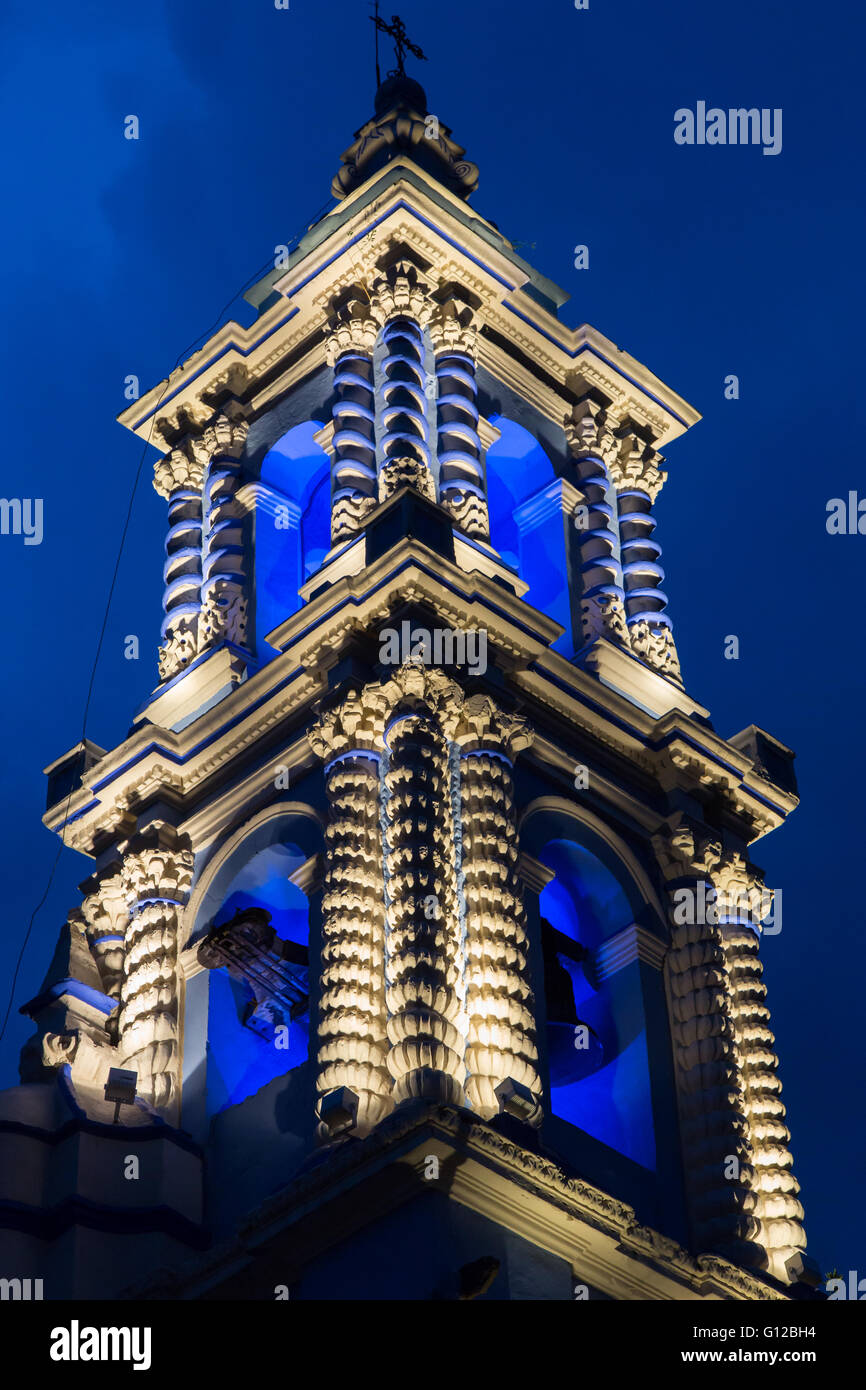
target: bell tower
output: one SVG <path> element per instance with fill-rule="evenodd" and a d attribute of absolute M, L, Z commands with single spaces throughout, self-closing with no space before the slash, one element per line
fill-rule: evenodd
<path fill-rule="evenodd" d="M 23 1006 L 37 1029 L 22 1058 L 22 1085 L 0 1097 L 2 1183 L 19 1268 L 45 1281 L 46 1297 L 247 1298 L 408 1298 L 741 1300 L 803 1297 L 809 1268 L 759 951 L 774 908 L 752 848 L 798 805 L 791 750 L 754 725 L 725 740 L 686 686 L 668 610 L 656 515 L 669 448 L 687 465 L 696 410 L 595 328 L 561 323 L 562 294 L 470 203 L 479 174 L 404 68 L 399 55 L 332 181 L 334 205 L 248 294 L 253 321 L 226 323 L 201 350 L 124 412 L 120 423 L 157 449 L 153 483 L 166 504 L 163 620 L 152 688 L 118 748 L 79 744 L 49 768 L 46 824 L 91 864 L 38 996 Z M 147 1175 L 132 1197 L 121 1164 L 133 1152 Z M 118 1070 L 135 1091 L 117 1103 Z"/>

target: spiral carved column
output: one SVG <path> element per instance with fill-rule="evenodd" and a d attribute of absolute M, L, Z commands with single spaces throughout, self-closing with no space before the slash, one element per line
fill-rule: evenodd
<path fill-rule="evenodd" d="M 532 992 L 529 985 L 525 912 L 517 871 L 518 854 L 512 767 L 512 755 L 532 742 L 526 721 L 503 712 L 486 696 L 473 696 L 466 702 L 456 740 L 461 746 L 461 809 L 463 889 L 466 905 L 466 1010 L 468 1021 L 466 1094 L 471 1105 L 486 1120 L 500 1111 L 494 1087 L 509 1077 L 525 1085 L 540 1103 L 541 1085 L 538 1074 Z"/>
<path fill-rule="evenodd" d="M 757 1238 L 759 1231 L 752 1177 L 748 1119 L 745 1112 L 734 1022 L 731 1015 L 728 977 L 721 928 L 710 911 L 680 911 L 683 901 L 703 905 L 722 853 L 719 843 L 709 838 L 700 842 L 689 827 L 677 825 L 654 838 L 655 848 L 672 897 L 671 946 L 666 959 L 683 1146 L 684 1170 L 694 1241 L 699 1248 L 716 1250 L 743 1264 L 763 1269 L 767 1260 Z"/>
<path fill-rule="evenodd" d="M 245 644 L 248 601 L 244 569 L 243 536 L 244 509 L 236 497 L 240 479 L 240 458 L 249 427 L 245 421 L 221 415 L 203 431 L 202 442 L 208 458 L 204 489 L 205 511 L 203 545 L 202 610 L 200 621 L 199 649 L 216 646 L 225 640 L 241 647 Z"/>
<path fill-rule="evenodd" d="M 381 416 L 384 432 L 381 443 L 384 455 L 379 478 L 379 498 L 384 499 L 406 483 L 432 499 L 435 495 L 430 460 L 426 406 L 425 346 L 422 325 L 429 317 L 428 291 L 411 262 L 396 262 L 373 285 L 372 310 L 382 324 L 385 355 L 382 364 L 383 379 L 379 388 L 382 401 Z"/>
<path fill-rule="evenodd" d="M 138 1094 L 158 1109 L 175 1111 L 179 1097 L 178 982 L 177 963 L 179 922 L 188 896 L 193 870 L 193 854 L 169 827 L 156 824 L 122 846 L 124 857 L 122 876 L 129 912 L 124 948 L 124 973 L 120 996 L 118 1049 L 124 1065 L 138 1073 Z"/>
<path fill-rule="evenodd" d="M 82 885 L 85 895 L 82 902 L 82 910 L 87 926 L 87 937 L 89 946 L 98 968 L 105 993 L 115 999 L 120 1000 L 124 968 L 124 951 L 125 933 L 128 922 L 128 906 L 121 872 L 115 869 L 106 874 L 95 876 Z"/>
<path fill-rule="evenodd" d="M 760 924 L 770 905 L 758 873 L 738 855 L 725 856 L 716 873 L 722 908 L 720 927 L 728 977 L 731 1015 L 738 1058 L 751 1157 L 752 1187 L 756 1197 L 754 1214 L 760 1226 L 756 1238 L 767 1252 L 770 1273 L 783 1280 L 787 1279 L 786 1263 L 794 1254 L 806 1248 L 802 1205 L 798 1199 L 799 1185 L 794 1175 L 780 1081 L 759 950 Z"/>
<path fill-rule="evenodd" d="M 651 510 L 667 476 L 658 466 L 664 461 L 652 448 L 633 435 L 623 439 L 621 452 L 611 464 L 610 473 L 617 490 L 617 506 L 622 555 L 626 618 L 631 649 L 646 663 L 678 683 L 682 683 L 678 656 L 674 642 L 671 621 L 665 610 L 668 600 L 661 587 L 665 572 L 659 563 L 661 548 L 652 536 L 657 524 Z"/>
<path fill-rule="evenodd" d="M 392 1107 L 387 1059 L 384 959 L 385 935 L 379 765 L 382 746 L 382 701 L 372 687 L 360 697 L 353 697 L 323 716 L 308 736 L 313 749 L 325 762 L 330 815 L 326 835 L 326 872 L 322 905 L 323 948 L 321 960 L 317 1091 L 320 1097 L 343 1086 L 356 1093 L 359 1103 L 354 1132 L 365 1135 Z M 331 1136 L 323 1123 L 318 1132 L 323 1141 Z"/>
<path fill-rule="evenodd" d="M 577 529 L 582 584 L 581 619 L 584 642 L 589 643 L 603 636 L 622 645 L 628 645 L 621 564 L 618 553 L 619 543 L 615 528 L 614 509 L 609 499 L 610 485 L 608 465 L 616 455 L 617 443 L 601 409 L 592 401 L 584 400 L 575 407 L 565 423 L 565 431 L 571 453 L 575 461 L 576 485 L 582 496 L 583 515 Z"/>
<path fill-rule="evenodd" d="M 160 680 L 169 680 L 197 656 L 201 595 L 201 558 L 203 461 L 194 444 L 189 443 L 184 447 L 174 448 L 154 465 L 154 488 L 168 503 L 168 530 L 166 539 L 165 588 L 163 602 L 165 615 L 162 625 L 163 643 L 159 651 Z"/>
<path fill-rule="evenodd" d="M 388 749 L 386 859 L 388 903 L 387 964 L 388 1037 L 392 1045 L 388 1058 L 396 1102 L 417 1097 L 464 1105 L 466 1019 L 463 1007 L 463 948 L 457 899 L 448 740 L 459 714 L 460 690 L 441 673 L 406 663 L 386 687 L 393 709 L 385 735 Z"/>
<path fill-rule="evenodd" d="M 478 429 L 479 415 L 474 351 L 475 337 L 471 308 L 452 300 L 439 307 L 432 317 L 430 328 L 434 348 L 437 384 L 439 486 L 441 503 L 451 512 L 456 524 L 468 535 L 489 541 L 490 536 L 488 511 Z"/>
<path fill-rule="evenodd" d="M 328 362 L 334 368 L 333 440 L 331 541 L 335 545 L 359 530 L 366 515 L 376 503 L 377 487 L 373 352 L 379 328 L 367 302 L 358 294 L 334 311 L 329 323 Z"/>

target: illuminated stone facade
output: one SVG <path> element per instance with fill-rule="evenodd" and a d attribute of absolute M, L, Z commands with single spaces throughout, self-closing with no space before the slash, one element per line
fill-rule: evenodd
<path fill-rule="evenodd" d="M 802 1274 L 804 1238 L 757 948 L 771 904 L 749 848 L 797 806 L 790 751 L 754 726 L 725 741 L 685 688 L 663 590 L 655 509 L 665 476 L 662 455 L 699 417 L 677 394 L 590 326 L 568 330 L 556 316 L 563 298 L 468 201 L 479 175 L 440 124 L 431 138 L 423 91 L 407 78 L 389 78 L 334 182 L 335 206 L 249 295 L 254 321 L 226 324 L 201 351 L 123 413 L 122 424 L 159 448 L 154 484 L 168 505 L 163 626 L 155 687 L 118 748 L 79 745 L 50 768 L 47 825 L 94 864 L 30 1014 L 38 1028 L 22 1059 L 22 1086 L 0 1097 L 0 1147 L 16 1146 L 2 1199 L 19 1213 L 12 1238 L 19 1275 L 45 1278 L 46 1294 L 275 1297 L 455 1297 L 457 1272 L 477 1256 L 498 1262 L 491 1298 L 700 1299 L 785 1299 Z M 137 1098 L 114 1123 L 104 1087 L 113 1066 L 137 1073 Z M 396 1273 L 375 1242 L 394 1219 L 415 1252 Z M 127 1154 L 140 1155 L 147 1178 L 124 1181 Z"/>

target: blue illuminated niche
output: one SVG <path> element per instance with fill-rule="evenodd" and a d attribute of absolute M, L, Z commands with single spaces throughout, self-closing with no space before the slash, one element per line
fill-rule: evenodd
<path fill-rule="evenodd" d="M 592 952 L 635 919 L 622 886 L 610 869 L 586 848 L 570 839 L 550 840 L 536 855 L 556 876 L 540 894 L 540 913 L 552 929 L 545 928 L 548 945 L 545 972 L 548 1020 L 547 1049 L 551 1079 L 550 1102 L 551 1112 L 647 1168 L 654 1168 L 656 1158 L 645 1021 L 639 967 L 636 962 L 599 982 L 595 977 Z M 568 1046 L 574 1047 L 575 1021 L 589 1025 L 591 1047 L 569 1063 Z M 568 1077 L 582 1071 L 577 1080 Z M 571 998 L 565 998 L 570 984 Z"/>
<path fill-rule="evenodd" d="M 503 416 L 491 416 L 491 422 L 500 430 L 500 438 L 487 450 L 486 461 L 488 500 L 492 544 L 529 585 L 526 601 L 561 624 L 565 630 L 553 647 L 570 658 L 577 650 L 572 631 L 572 602 L 569 587 L 568 519 L 563 517 L 558 483 L 551 460 L 533 435 L 519 424 Z"/>
<path fill-rule="evenodd" d="M 309 1012 L 289 1024 L 288 1049 L 279 1049 L 242 1023 L 244 1012 L 251 995 L 222 968 L 209 971 L 208 1057 L 207 1068 L 208 1114 L 215 1114 L 257 1092 L 272 1079 L 295 1068 L 307 1059 L 309 1046 Z M 238 909 L 253 906 L 267 909 L 279 938 L 309 947 L 308 901 L 305 894 L 287 879 L 307 859 L 306 853 L 291 845 L 274 844 L 260 851 L 235 875 L 213 924 L 217 926 L 234 916 Z"/>
<path fill-rule="evenodd" d="M 265 641 L 266 635 L 302 606 L 298 590 L 320 567 L 330 545 L 330 464 L 326 453 L 312 438 L 322 427 L 319 422 L 309 421 L 292 428 L 273 445 L 262 461 L 260 479 L 274 494 L 273 504 L 257 506 L 255 533 L 255 623 L 257 654 L 261 660 L 271 659 L 275 654 Z M 273 515 L 273 509 L 283 499 L 289 513 L 289 525 L 284 512 L 279 518 Z"/>

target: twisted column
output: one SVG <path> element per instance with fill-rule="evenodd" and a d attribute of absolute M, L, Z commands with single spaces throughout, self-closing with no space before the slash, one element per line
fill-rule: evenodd
<path fill-rule="evenodd" d="M 430 331 L 434 349 L 438 390 L 437 403 L 439 478 L 440 501 L 451 513 L 456 523 L 466 534 L 488 541 L 490 537 L 488 512 L 478 428 L 479 416 L 474 348 L 476 336 L 471 308 L 451 300 L 440 306 L 431 317 Z"/>
<path fill-rule="evenodd" d="M 494 1088 L 509 1077 L 529 1087 L 540 1103 L 541 1085 L 538 1075 L 532 993 L 529 984 L 525 911 L 517 871 L 518 856 L 512 769 L 512 756 L 532 741 L 526 721 L 502 711 L 487 696 L 473 696 L 465 705 L 456 740 L 461 745 L 461 823 L 463 890 L 466 906 L 466 1011 L 468 1019 L 466 1092 L 469 1103 L 486 1120 L 500 1111 Z"/>
<path fill-rule="evenodd" d="M 194 659 L 198 650 L 198 631 L 201 606 L 201 558 L 203 461 L 190 441 L 183 447 L 175 448 L 156 462 L 154 470 L 154 488 L 168 503 L 168 526 L 164 572 L 165 589 L 163 598 L 164 618 L 161 631 L 164 640 L 159 651 L 160 680 L 169 680 Z"/>
<path fill-rule="evenodd" d="M 744 1265 L 763 1268 L 766 1257 L 756 1239 L 759 1231 L 753 1187 L 748 1121 L 745 1113 L 734 1023 L 732 1018 L 724 944 L 715 912 L 701 909 L 712 889 L 712 875 L 721 858 L 721 846 L 710 837 L 700 841 L 688 826 L 676 824 L 654 838 L 654 845 L 672 898 L 671 945 L 666 960 L 683 1149 L 685 1182 L 694 1240 L 698 1248 L 714 1249 Z M 730 1178 L 732 1158 L 736 1160 L 738 1175 Z"/>
<path fill-rule="evenodd" d="M 81 886 L 85 894 L 82 903 L 82 912 L 87 925 L 87 938 L 92 955 L 96 961 L 105 994 L 120 1001 L 124 967 L 124 949 L 125 933 L 128 921 L 128 908 L 122 875 L 119 869 L 113 867 L 107 874 L 96 875 Z"/>
<path fill-rule="evenodd" d="M 565 423 L 565 432 L 571 454 L 575 461 L 575 479 L 585 512 L 581 517 L 583 524 L 576 528 L 582 581 L 581 620 L 584 642 L 588 644 L 603 636 L 625 646 L 628 642 L 625 614 L 622 571 L 613 507 L 609 498 L 611 484 L 607 466 L 615 456 L 617 444 L 602 409 L 587 398 L 576 405 Z"/>
<path fill-rule="evenodd" d="M 386 966 L 389 1052 L 387 1065 L 393 1078 L 395 1102 L 421 1097 L 453 1104 L 464 1104 L 466 1018 L 462 1006 L 464 964 L 454 867 L 455 851 L 451 799 L 448 738 L 459 714 L 460 690 L 441 673 L 409 662 L 399 670 L 385 688 L 392 708 L 385 736 L 389 759 L 385 781 L 388 792 L 386 842 L 388 949 Z"/>
<path fill-rule="evenodd" d="M 667 475 L 659 469 L 663 457 L 633 434 L 623 438 L 621 450 L 610 466 L 611 478 L 616 488 L 627 626 L 631 648 L 639 657 L 661 673 L 682 684 L 679 662 L 673 637 L 671 620 L 665 612 L 668 600 L 661 587 L 665 572 L 659 563 L 661 548 L 653 537 L 657 522 L 651 511 Z"/>
<path fill-rule="evenodd" d="M 236 497 L 240 479 L 240 460 L 248 430 L 247 421 L 221 415 L 203 431 L 201 443 L 208 459 L 205 476 L 202 587 L 202 608 L 199 629 L 199 650 L 219 645 L 224 640 L 242 647 L 246 642 L 247 600 L 243 550 L 243 527 L 244 509 Z"/>
<path fill-rule="evenodd" d="M 120 995 L 118 1050 L 125 1065 L 138 1073 L 138 1094 L 158 1109 L 176 1111 L 179 1094 L 178 999 L 177 957 L 179 924 L 192 879 L 193 855 L 170 827 L 156 823 L 121 847 L 124 855 L 122 879 L 129 912 L 124 945 L 124 972 Z"/>
<path fill-rule="evenodd" d="M 379 495 L 382 500 L 407 483 L 431 498 L 435 497 L 427 430 L 423 325 L 429 317 L 428 288 L 418 277 L 417 269 L 408 260 L 393 263 L 374 284 L 371 302 L 374 313 L 383 326 L 383 337 L 386 353 L 382 363 L 381 416 L 384 432 L 381 443 L 384 455 L 379 480 Z"/>
<path fill-rule="evenodd" d="M 333 437 L 331 540 L 335 544 L 360 530 L 367 512 L 375 505 L 377 487 L 373 353 L 378 331 L 378 326 L 364 297 L 357 290 L 352 298 L 335 310 L 329 322 L 327 358 L 334 370 Z"/>
<path fill-rule="evenodd" d="M 355 1132 L 365 1134 L 392 1108 L 391 1084 L 386 1062 L 389 1046 L 386 1034 L 385 979 L 385 919 L 379 777 L 384 705 L 376 687 L 369 687 L 359 696 L 352 696 L 338 708 L 325 714 L 307 736 L 315 753 L 323 759 L 330 812 L 326 836 L 326 869 L 322 909 L 323 948 L 321 957 L 317 1091 L 320 1097 L 345 1086 L 359 1097 Z M 326 1125 L 319 1125 L 320 1139 L 329 1138 Z"/>
<path fill-rule="evenodd" d="M 720 904 L 720 929 L 728 978 L 730 1009 L 738 1058 L 751 1159 L 752 1188 L 756 1196 L 754 1215 L 760 1225 L 756 1238 L 767 1252 L 769 1271 L 781 1280 L 787 1280 L 786 1262 L 798 1251 L 806 1250 L 806 1236 L 802 1225 L 803 1209 L 798 1197 L 799 1185 L 795 1177 L 778 1071 L 778 1063 L 759 955 L 760 922 L 770 909 L 771 895 L 764 892 L 761 876 L 737 854 L 724 856 L 716 872 Z"/>

